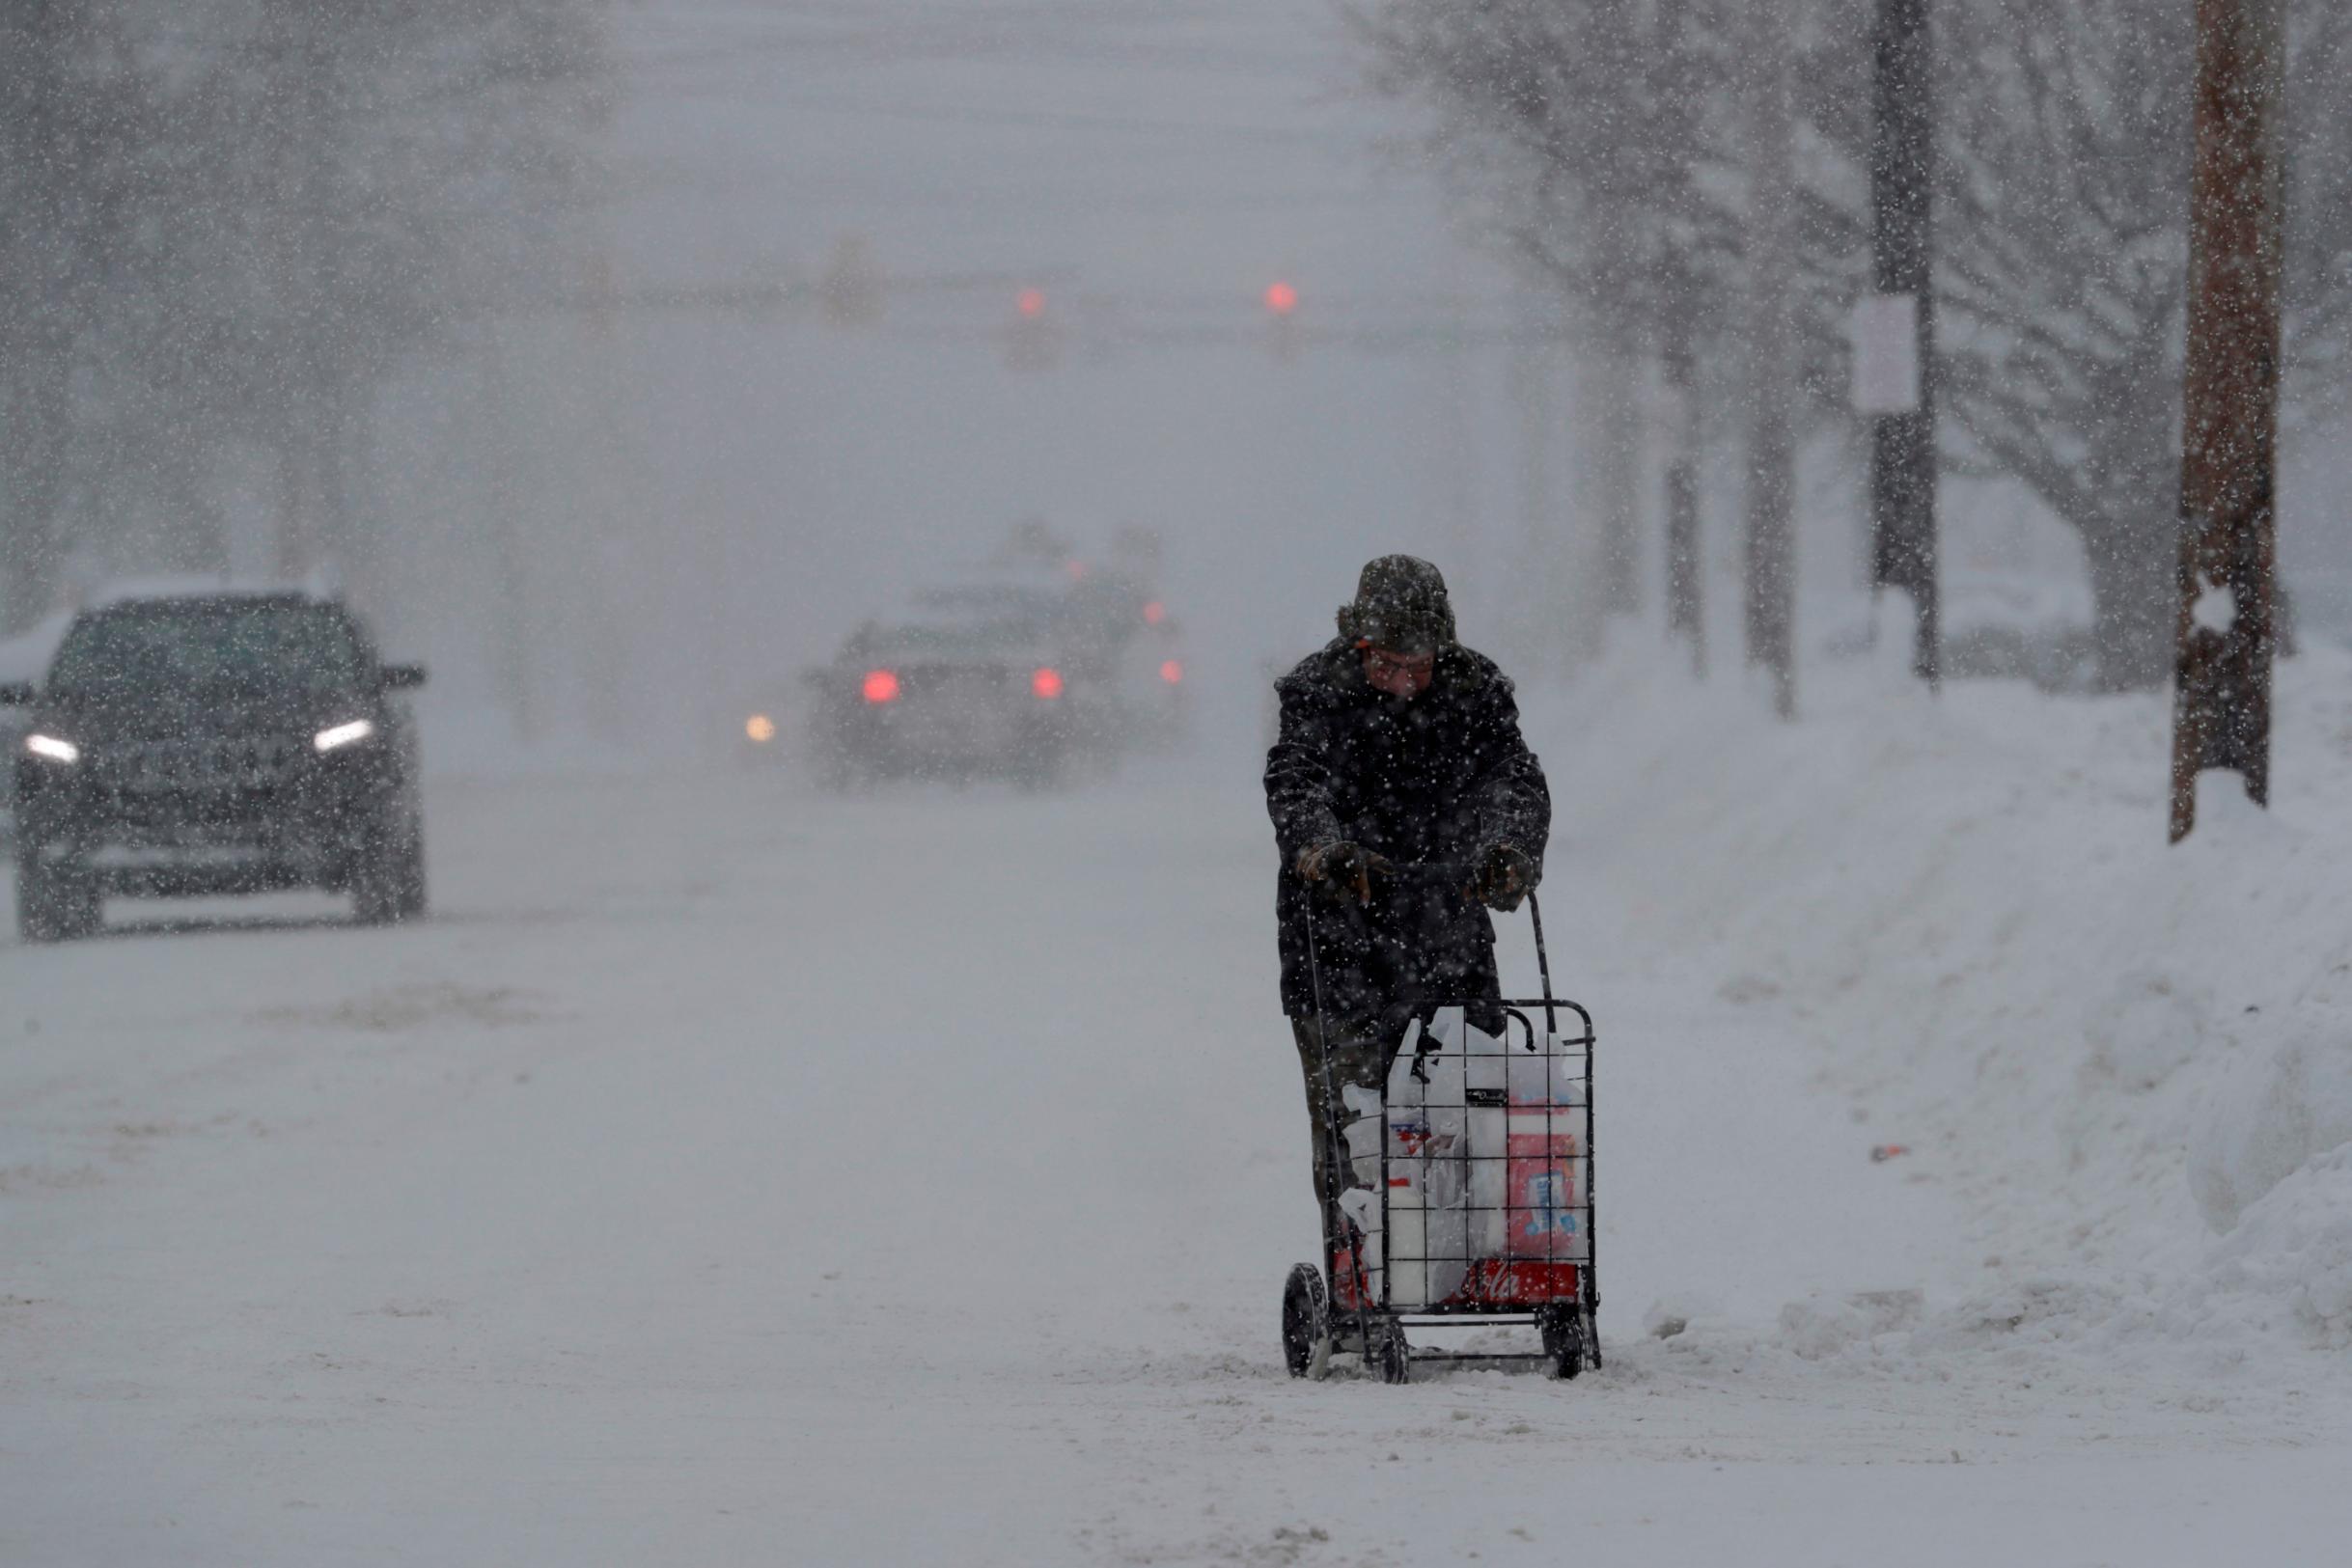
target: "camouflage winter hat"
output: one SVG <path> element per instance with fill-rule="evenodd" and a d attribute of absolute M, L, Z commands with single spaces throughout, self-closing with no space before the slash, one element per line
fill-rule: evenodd
<path fill-rule="evenodd" d="M 1455 623 L 1446 585 L 1437 567 L 1425 560 L 1400 554 L 1373 559 L 1363 567 L 1354 601 L 1339 609 L 1336 622 L 1342 638 L 1403 652 L 1431 651 L 1455 640 Z"/>

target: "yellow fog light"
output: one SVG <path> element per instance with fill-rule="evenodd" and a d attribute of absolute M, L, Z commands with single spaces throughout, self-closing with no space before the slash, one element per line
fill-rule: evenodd
<path fill-rule="evenodd" d="M 749 740 L 756 744 L 767 744 L 774 739 L 777 731 L 775 723 L 765 714 L 753 714 L 745 721 L 744 731 Z"/>

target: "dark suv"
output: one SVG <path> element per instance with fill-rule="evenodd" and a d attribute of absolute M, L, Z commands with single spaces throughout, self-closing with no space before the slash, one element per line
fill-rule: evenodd
<path fill-rule="evenodd" d="M 380 664 L 361 625 L 341 603 L 290 592 L 195 595 L 122 601 L 81 613 L 65 634 L 42 687 L 0 686 L 0 703 L 31 708 L 31 723 L 15 747 L 18 929 L 28 942 L 74 938 L 98 929 L 105 894 L 200 895 L 314 887 L 352 894 L 359 919 L 377 923 L 420 916 L 427 901 L 413 722 L 392 694 L 423 684 L 422 668 Z"/>

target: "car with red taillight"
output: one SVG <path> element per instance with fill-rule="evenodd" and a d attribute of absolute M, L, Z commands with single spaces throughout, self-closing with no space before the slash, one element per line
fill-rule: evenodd
<path fill-rule="evenodd" d="M 844 789 L 897 777 L 959 781 L 994 777 L 1032 786 L 1050 785 L 1065 777 L 1087 702 L 1059 660 L 1047 628 L 1018 614 L 957 616 L 889 625 L 871 622 L 852 635 L 833 661 L 808 674 L 814 691 L 812 746 L 821 783 Z"/>

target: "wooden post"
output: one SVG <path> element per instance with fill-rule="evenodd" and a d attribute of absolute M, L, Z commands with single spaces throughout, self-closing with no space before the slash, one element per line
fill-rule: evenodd
<path fill-rule="evenodd" d="M 2268 804 L 2276 539 L 2275 479 L 2282 335 L 2283 167 L 2278 135 L 2284 65 L 2283 0 L 2199 0 L 2180 554 L 2170 837 L 2176 843 L 2195 827 L 2196 777 L 2208 767 L 2237 770 L 2255 804 Z"/>

